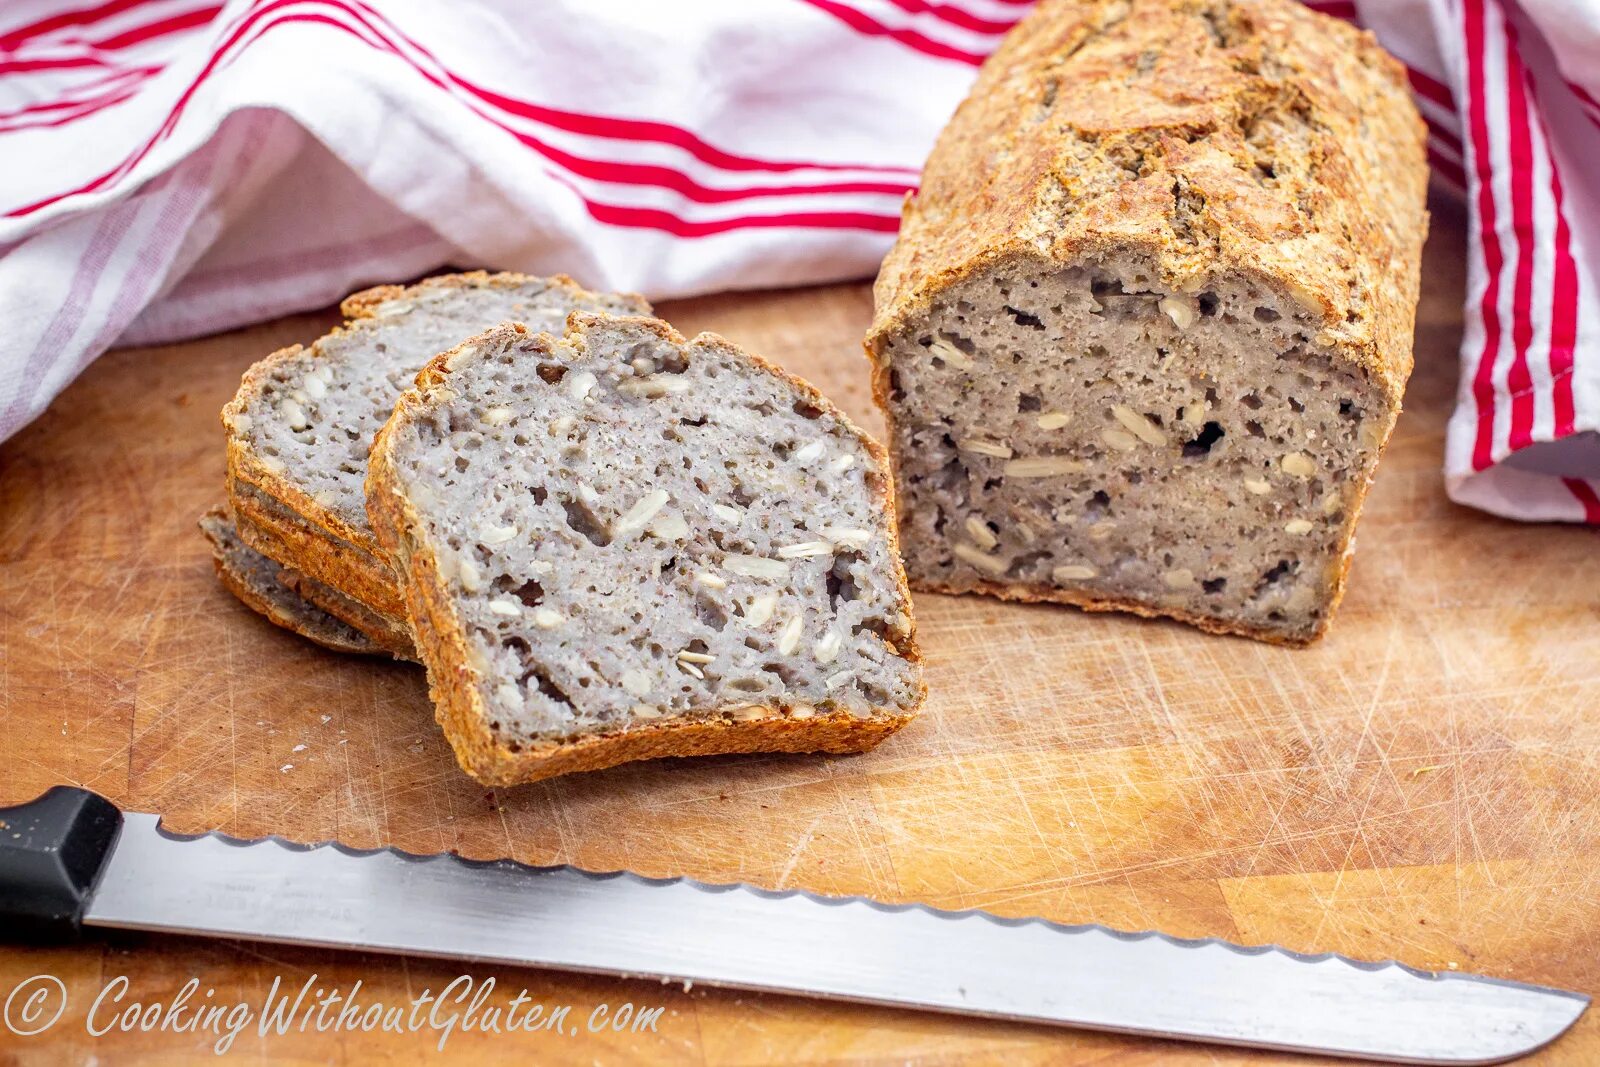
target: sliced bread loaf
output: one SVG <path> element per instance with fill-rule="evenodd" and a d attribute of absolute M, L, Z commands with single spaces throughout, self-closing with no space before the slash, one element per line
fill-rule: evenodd
<path fill-rule="evenodd" d="M 527 322 L 535 328 L 560 329 L 570 311 L 581 309 L 647 314 L 649 306 L 637 296 L 591 293 L 564 277 L 545 278 L 477 272 L 431 278 L 410 287 L 384 286 L 354 294 L 341 307 L 349 322 L 306 348 L 295 346 L 275 353 L 250 368 L 221 417 L 227 432 L 229 498 L 239 521 L 239 534 L 255 548 L 350 599 L 390 627 L 403 627 L 404 607 L 397 585 L 373 540 L 365 512 L 363 486 L 371 441 L 392 410 L 396 399 L 431 357 L 506 319 Z"/>
<path fill-rule="evenodd" d="M 243 603 L 279 626 L 334 651 L 367 654 L 398 653 L 382 646 L 369 635 L 316 606 L 285 580 L 285 570 L 274 561 L 256 551 L 239 538 L 232 515 L 224 505 L 206 512 L 199 521 L 199 526 L 212 547 L 214 565 L 222 584 Z"/>
<path fill-rule="evenodd" d="M 1111 4 L 1049 0 L 1011 32 L 938 142 L 876 285 L 877 314 L 866 344 L 876 363 L 876 392 L 890 419 L 907 568 L 918 587 L 1172 616 L 1208 629 L 1300 645 L 1323 633 L 1342 594 L 1356 519 L 1397 415 L 1411 364 L 1412 329 L 1426 221 L 1423 131 L 1401 67 L 1365 34 L 1286 0 L 1243 0 L 1207 5 L 1161 0 Z"/>
<path fill-rule="evenodd" d="M 433 360 L 403 396 L 373 448 L 366 495 L 373 528 L 400 573 L 440 720 L 464 769 L 485 784 L 510 784 L 651 757 L 757 751 L 862 751 L 909 721 L 923 696 L 908 596 L 895 544 L 892 497 L 883 451 L 814 390 L 712 334 L 686 341 L 659 320 L 577 314 L 561 340 L 506 323 Z"/>

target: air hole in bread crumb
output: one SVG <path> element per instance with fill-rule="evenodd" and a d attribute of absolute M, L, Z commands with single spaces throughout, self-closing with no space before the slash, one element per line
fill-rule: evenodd
<path fill-rule="evenodd" d="M 1263 574 L 1256 588 L 1257 594 L 1278 583 L 1287 577 L 1292 575 L 1298 566 L 1287 559 L 1280 559 L 1274 566 Z"/>
<path fill-rule="evenodd" d="M 791 687 L 796 676 L 794 670 L 786 664 L 769 662 L 761 666 L 762 671 L 773 674 L 779 678 L 786 687 Z"/>
<path fill-rule="evenodd" d="M 1006 304 L 1005 310 L 1019 326 L 1037 330 L 1044 330 L 1044 323 L 1037 316 Z"/>
<path fill-rule="evenodd" d="M 863 557 L 857 552 L 841 552 L 834 555 L 832 564 L 826 576 L 826 586 L 831 609 L 836 613 L 841 602 L 851 602 L 857 598 L 857 590 L 851 572 L 854 565 L 862 561 Z"/>
<path fill-rule="evenodd" d="M 1183 445 L 1182 454 L 1185 458 L 1197 458 L 1209 454 L 1213 445 L 1225 436 L 1225 432 L 1219 423 L 1215 421 L 1208 421 L 1203 426 L 1200 433 L 1193 439 Z"/>
<path fill-rule="evenodd" d="M 542 363 L 537 366 L 537 373 L 541 380 L 549 384 L 557 384 L 563 379 L 567 372 L 567 367 L 553 363 Z"/>
<path fill-rule="evenodd" d="M 823 414 L 822 408 L 801 397 L 793 403 L 793 409 L 795 413 L 809 420 L 815 420 Z"/>
<path fill-rule="evenodd" d="M 871 705 L 880 707 L 890 704 L 889 694 L 882 687 L 857 679 L 856 684 L 857 689 Z"/>
<path fill-rule="evenodd" d="M 525 685 L 530 679 L 536 683 L 538 691 L 551 700 L 569 706 L 573 706 L 573 702 L 566 692 L 551 679 L 547 674 L 540 670 L 534 669 L 526 673 L 518 682 Z"/>
<path fill-rule="evenodd" d="M 1050 553 L 1041 551 L 1020 554 L 1012 560 L 1006 571 L 1007 577 L 1018 578 L 1032 570 L 1041 561 L 1049 558 Z"/>
<path fill-rule="evenodd" d="M 1042 399 L 1038 393 L 1024 393 L 1019 396 L 1018 403 L 1018 413 L 1030 413 L 1042 410 Z"/>
<path fill-rule="evenodd" d="M 1254 309 L 1253 316 L 1257 322 L 1268 323 L 1278 321 L 1281 317 L 1280 313 L 1271 308 L 1258 306 Z"/>

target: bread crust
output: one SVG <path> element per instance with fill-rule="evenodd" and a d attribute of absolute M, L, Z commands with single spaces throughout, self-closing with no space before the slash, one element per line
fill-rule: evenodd
<path fill-rule="evenodd" d="M 924 171 L 922 189 L 904 203 L 900 234 L 876 281 L 875 316 L 864 345 L 873 365 L 873 394 L 896 441 L 886 350 L 890 340 L 913 328 L 941 293 L 990 269 L 1059 270 L 1079 262 L 1142 261 L 1171 292 L 1197 292 L 1219 277 L 1243 277 L 1304 308 L 1323 326 L 1314 341 L 1369 374 L 1388 402 L 1376 455 L 1387 445 L 1412 366 L 1412 335 L 1427 224 L 1425 128 L 1410 97 L 1403 66 L 1381 49 L 1373 36 L 1289 0 L 1042 0 L 985 64 L 971 93 L 941 135 Z M 1349 499 L 1339 565 L 1329 577 L 1329 607 L 1311 637 L 1293 637 L 1234 622 L 1061 588 L 1018 587 L 977 579 L 969 590 L 1010 599 L 1177 618 L 1206 630 L 1301 646 L 1322 636 L 1343 594 L 1355 526 L 1371 475 Z M 1283 142 L 1304 150 L 1275 161 L 1265 149 Z M 918 588 L 951 593 L 951 587 L 918 582 Z"/>
<path fill-rule="evenodd" d="M 399 658 L 416 661 L 416 655 L 405 616 L 396 617 L 379 614 L 367 605 L 296 569 L 279 563 L 280 559 L 296 555 L 275 533 L 230 510 L 232 530 L 247 551 L 254 552 L 278 568 L 278 583 L 286 587 L 311 607 L 324 612 L 363 633 L 380 647 Z"/>
<path fill-rule="evenodd" d="M 220 581 L 238 600 L 274 624 L 333 651 L 357 654 L 381 654 L 386 651 L 364 633 L 308 603 L 280 580 L 272 581 L 252 572 L 245 564 L 252 550 L 238 537 L 231 512 L 223 505 L 211 509 L 201 516 L 198 525 L 212 546 L 213 563 Z M 271 560 L 261 560 L 266 563 L 276 566 Z"/>
<path fill-rule="evenodd" d="M 564 290 L 576 300 L 594 295 L 564 274 L 543 279 L 519 273 L 475 271 L 432 277 L 410 286 L 381 285 L 352 294 L 340 304 L 346 322 L 309 346 L 293 345 L 272 353 L 247 370 L 233 399 L 222 410 L 221 418 L 227 434 L 227 475 L 229 502 L 243 521 L 240 531 L 252 547 L 332 588 L 377 615 L 403 620 L 405 607 L 396 576 L 389 569 L 379 546 L 368 531 L 355 529 L 283 475 L 251 448 L 246 422 L 240 422 L 253 398 L 282 364 L 306 354 L 319 359 L 326 341 L 348 332 L 356 323 L 374 316 L 382 303 L 439 289 L 492 288 L 512 289 L 543 281 L 548 288 Z M 648 312 L 649 304 L 636 294 L 618 294 Z M 269 531 L 273 537 L 258 536 L 259 531 Z"/>
<path fill-rule="evenodd" d="M 488 727 L 489 717 L 481 698 L 482 685 L 432 547 L 415 537 L 423 518 L 402 490 L 394 451 L 397 428 L 424 417 L 441 400 L 430 391 L 448 385 L 453 361 L 500 342 L 532 337 L 552 357 L 558 340 L 547 334 L 532 335 L 521 323 L 506 323 L 434 358 L 417 377 L 417 387 L 403 393 L 394 413 L 373 444 L 366 487 L 369 520 L 394 569 L 405 576 L 404 590 L 418 649 L 427 670 L 437 718 L 465 772 L 486 785 L 506 786 L 648 758 L 763 752 L 857 753 L 870 749 L 911 720 L 916 709 L 874 708 L 866 719 L 842 711 L 820 712 L 810 719 L 787 717 L 774 705 L 757 705 L 769 714 L 746 721 L 720 718 L 720 709 L 705 709 L 699 718 L 636 725 L 624 730 L 526 747 L 504 744 Z M 889 470 L 887 452 L 811 385 L 714 334 L 702 333 L 691 342 L 659 319 L 626 319 L 675 344 L 702 344 L 730 348 L 791 385 L 857 437 L 885 472 Z M 909 626 L 901 652 L 912 663 L 920 662 L 910 595 L 898 549 L 892 478 L 882 477 L 873 488 L 888 518 L 887 533 L 897 592 Z M 616 317 L 575 311 L 568 319 L 567 341 L 581 348 L 583 325 Z"/>

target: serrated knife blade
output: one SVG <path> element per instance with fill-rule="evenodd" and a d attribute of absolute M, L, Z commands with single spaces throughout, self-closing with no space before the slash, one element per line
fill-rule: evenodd
<path fill-rule="evenodd" d="M 1508 981 L 1255 947 L 989 915 L 697 882 L 436 856 L 293 844 L 274 838 L 245 842 L 212 833 L 192 838 L 166 832 L 153 815 L 130 813 L 82 919 L 88 925 L 488 961 L 686 982 L 1094 1029 L 1129 1034 L 1397 1062 L 1467 1064 L 1502 1062 L 1540 1048 L 1570 1028 L 1588 1004 L 1582 995 Z"/>

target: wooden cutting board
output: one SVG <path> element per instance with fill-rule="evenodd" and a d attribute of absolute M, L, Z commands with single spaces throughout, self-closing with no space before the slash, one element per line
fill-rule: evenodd
<path fill-rule="evenodd" d="M 1440 204 L 1427 254 L 1416 377 L 1364 519 L 1348 599 L 1328 639 L 1304 652 L 1203 635 L 1174 624 L 969 598 L 917 598 L 931 696 L 919 721 L 870 755 L 855 757 L 733 757 L 639 765 L 509 790 L 487 790 L 462 776 L 436 728 L 418 669 L 326 653 L 262 622 L 219 588 L 193 520 L 222 494 L 223 455 L 217 412 L 253 359 L 323 332 L 333 313 L 297 317 L 193 343 L 109 354 L 0 455 L 0 801 L 19 802 L 58 782 L 79 783 L 182 829 L 341 842 L 788 887 L 1292 947 L 1491 974 L 1600 993 L 1600 546 L 1593 530 L 1508 523 L 1448 503 L 1438 471 L 1459 343 L 1464 223 L 1452 205 Z M 0 995 L 37 972 L 61 976 L 72 999 L 50 1045 L 0 1032 L 0 1063 L 214 1061 L 209 1035 L 84 1033 L 89 1002 L 106 980 L 128 975 L 130 1000 L 169 1000 L 191 974 L 222 1001 L 261 1000 L 273 978 L 362 988 L 363 997 L 399 1004 L 464 972 L 572 1009 L 575 1024 L 600 1003 L 666 1006 L 655 1035 L 453 1034 L 445 1051 L 464 1062 L 935 1063 L 1231 1062 L 1247 1055 L 1024 1026 L 544 972 L 229 943 L 124 936 L 85 947 L 0 954 Z M 871 309 L 866 285 L 673 302 L 661 311 L 684 332 L 713 328 L 813 380 L 862 423 L 876 429 L 859 342 Z M 250 1032 L 229 1055 L 296 1062 L 437 1061 L 434 1035 L 292 1033 L 261 1038 Z M 1600 1013 L 1591 1013 L 1549 1059 L 1582 1063 L 1600 1056 Z"/>

